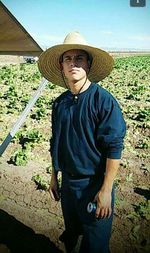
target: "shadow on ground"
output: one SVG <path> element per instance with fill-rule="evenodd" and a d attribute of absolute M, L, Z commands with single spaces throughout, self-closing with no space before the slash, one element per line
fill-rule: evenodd
<path fill-rule="evenodd" d="M 134 192 L 145 197 L 147 200 L 150 200 L 150 190 L 144 189 L 137 187 L 135 187 L 134 190 Z"/>
<path fill-rule="evenodd" d="M 22 223 L 6 212 L 4 210 L 0 209 L 0 244 L 4 244 L 10 249 L 11 253 L 28 253 L 26 252 L 35 253 L 62 253 L 62 251 L 56 247 L 54 243 L 50 241 L 50 239 L 45 236 L 41 234 L 35 234 L 35 232 L 30 228 Z"/>

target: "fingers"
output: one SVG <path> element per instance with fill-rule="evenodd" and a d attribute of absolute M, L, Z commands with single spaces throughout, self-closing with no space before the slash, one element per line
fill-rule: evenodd
<path fill-rule="evenodd" d="M 108 210 L 108 217 L 109 219 L 112 213 L 112 209 L 111 206 Z"/>
<path fill-rule="evenodd" d="M 94 202 L 98 203 L 97 204 L 96 213 L 95 211 L 96 218 L 100 219 L 101 218 L 108 218 L 110 217 L 112 213 L 111 202 L 111 192 L 107 191 L 102 191 L 100 190 L 96 195 L 94 199 Z"/>
<path fill-rule="evenodd" d="M 101 215 L 100 214 L 101 208 L 100 210 L 99 206 L 97 206 L 95 215 L 97 219 L 99 219 Z"/>
<path fill-rule="evenodd" d="M 95 214 L 97 219 L 104 218 L 109 218 L 110 217 L 112 213 L 112 209 L 109 207 L 110 208 L 97 207 L 96 212 Z"/>
<path fill-rule="evenodd" d="M 51 187 L 50 192 L 51 198 L 56 201 L 59 201 L 60 199 L 60 195 L 57 190 L 56 190 L 52 188 Z"/>

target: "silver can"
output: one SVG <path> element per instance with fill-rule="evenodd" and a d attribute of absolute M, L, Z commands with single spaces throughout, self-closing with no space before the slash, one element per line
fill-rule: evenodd
<path fill-rule="evenodd" d="M 87 206 L 87 212 L 90 213 L 95 213 L 97 206 L 95 202 L 89 202 Z"/>

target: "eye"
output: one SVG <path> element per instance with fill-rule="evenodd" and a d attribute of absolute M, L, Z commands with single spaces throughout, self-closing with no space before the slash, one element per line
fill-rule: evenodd
<path fill-rule="evenodd" d="M 84 57 L 82 56 L 77 56 L 76 59 L 78 61 L 83 61 L 84 59 Z"/>
<path fill-rule="evenodd" d="M 69 57 L 67 57 L 63 59 L 63 62 L 70 62 L 71 60 L 71 58 Z"/>

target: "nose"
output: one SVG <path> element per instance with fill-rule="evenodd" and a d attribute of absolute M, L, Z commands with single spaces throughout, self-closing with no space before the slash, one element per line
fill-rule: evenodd
<path fill-rule="evenodd" d="M 75 56 L 74 58 L 73 56 L 70 62 L 70 66 L 76 66 L 76 62 L 77 63 Z"/>

